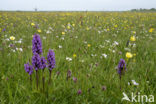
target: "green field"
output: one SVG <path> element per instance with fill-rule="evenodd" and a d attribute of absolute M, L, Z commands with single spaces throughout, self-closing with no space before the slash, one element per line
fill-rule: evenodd
<path fill-rule="evenodd" d="M 122 12 L 0 12 L 0 104 L 132 104 L 128 101 L 121 101 L 124 92 L 131 97 L 131 93 L 143 95 L 156 95 L 156 13 Z M 54 50 L 55 54 L 56 65 L 52 72 L 52 80 L 50 84 L 48 84 L 49 76 L 49 71 L 47 67 L 44 71 L 45 81 L 45 89 L 43 92 L 42 81 L 42 76 L 43 72 L 39 68 L 39 89 L 36 88 L 36 79 L 35 68 L 32 74 L 32 81 L 30 85 L 29 74 L 25 72 L 24 65 L 29 61 L 31 64 L 33 55 L 32 50 L 32 40 L 35 33 L 40 35 L 42 42 L 42 47 L 43 53 L 41 56 L 47 57 L 48 50 L 50 49 Z M 117 67 L 121 58 L 126 61 L 127 70 L 120 80 Z M 126 52 L 130 52 L 131 57 L 126 57 Z M 71 71 L 71 76 L 66 77 L 69 70 Z M 77 93 L 81 90 L 81 92 Z"/>

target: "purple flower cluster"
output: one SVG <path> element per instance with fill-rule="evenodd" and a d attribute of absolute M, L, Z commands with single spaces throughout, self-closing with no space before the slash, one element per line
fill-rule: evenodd
<path fill-rule="evenodd" d="M 24 64 L 25 70 L 29 75 L 31 75 L 33 71 L 33 66 L 28 63 L 26 64 Z"/>
<path fill-rule="evenodd" d="M 33 54 L 37 53 L 41 55 L 42 53 L 42 43 L 40 37 L 40 35 L 36 34 L 33 36 L 32 44 L 32 48 Z"/>
<path fill-rule="evenodd" d="M 36 34 L 35 34 L 32 41 L 32 52 L 33 50 L 32 62 L 33 68 L 37 71 L 39 69 L 44 69 L 48 66 L 47 65 L 46 66 L 48 60 L 48 65 L 49 70 L 53 70 L 51 69 L 55 68 L 55 54 L 53 50 L 49 50 L 47 57 L 47 61 L 45 58 L 46 57 L 40 57 L 40 56 L 42 53 L 42 43 L 40 37 L 40 35 Z"/>
<path fill-rule="evenodd" d="M 32 64 L 36 71 L 42 67 L 41 64 L 42 66 L 40 55 L 36 53 L 35 52 L 32 58 Z"/>
<path fill-rule="evenodd" d="M 71 73 L 72 74 L 70 70 L 68 70 L 67 73 L 67 80 L 71 77 Z"/>
<path fill-rule="evenodd" d="M 118 66 L 118 74 L 121 76 L 126 70 L 126 64 L 124 59 L 120 59 Z"/>
<path fill-rule="evenodd" d="M 41 69 L 45 69 L 46 67 L 47 59 L 46 61 L 45 57 L 41 57 Z"/>
<path fill-rule="evenodd" d="M 36 71 L 36 88 L 38 89 L 40 80 L 39 77 L 40 74 L 38 72 L 39 69 L 42 69 L 43 70 L 43 74 L 44 73 L 44 69 L 48 66 L 49 70 L 50 70 L 49 83 L 50 85 L 51 79 L 51 71 L 54 67 L 55 69 L 55 52 L 54 54 L 53 50 L 49 50 L 47 57 L 47 61 L 45 58 L 45 57 L 42 56 L 42 43 L 40 37 L 40 35 L 36 34 L 35 34 L 32 41 L 32 50 L 33 54 L 32 59 L 32 66 L 28 63 L 24 65 L 26 72 L 30 74 L 28 75 L 31 75 L 33 71 L 33 67 Z M 44 92 L 44 87 L 45 79 L 44 74 L 43 75 L 42 73 L 42 78 L 43 90 Z M 32 76 L 30 76 L 30 82 L 32 82 Z M 48 64 L 47 66 L 47 62 L 48 60 Z"/>
<path fill-rule="evenodd" d="M 5 27 L 2 31 L 2 32 L 6 31 L 6 29 Z"/>
<path fill-rule="evenodd" d="M 48 66 L 48 67 L 50 71 L 54 68 L 55 68 L 55 55 L 54 51 L 50 49 L 47 56 Z"/>
<path fill-rule="evenodd" d="M 79 89 L 77 93 L 79 95 L 82 93 L 81 89 Z"/>
<path fill-rule="evenodd" d="M 73 77 L 74 84 L 75 83 L 77 82 L 77 78 L 75 77 Z"/>

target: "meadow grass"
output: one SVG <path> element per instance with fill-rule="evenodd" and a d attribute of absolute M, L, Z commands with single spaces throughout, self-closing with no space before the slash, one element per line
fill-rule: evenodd
<path fill-rule="evenodd" d="M 139 92 L 144 95 L 156 95 L 156 70 L 156 28 L 156 13 L 114 12 L 0 12 L 0 104 L 122 104 L 128 104 L 131 102 L 125 101 L 121 102 L 123 92 L 129 95 L 133 92 L 137 94 Z M 32 55 L 32 37 L 35 33 L 39 34 L 42 40 L 43 56 L 46 57 L 49 49 L 53 49 L 55 53 L 56 66 L 52 71 L 52 81 L 50 85 L 48 85 L 49 72 L 47 67 L 44 72 L 46 85 L 45 86 L 45 92 L 42 91 L 41 78 L 40 79 L 40 88 L 38 91 L 35 85 L 35 70 L 32 75 L 33 81 L 31 85 L 29 81 L 29 76 L 24 69 L 24 64 L 31 60 Z M 120 88 L 120 80 L 116 68 L 121 58 L 125 59 L 127 67 L 127 70 L 122 77 L 121 84 L 121 91 Z M 126 52 L 131 52 L 134 56 L 131 58 L 126 58 Z M 67 71 L 71 69 L 71 78 L 67 79 Z M 136 40 L 134 41 L 129 41 L 129 40 L 131 36 L 135 36 Z M 139 85 L 133 84 L 131 80 L 135 80 Z M 77 82 L 73 82 L 73 77 L 77 78 Z M 82 90 L 82 94 L 77 94 L 78 90 Z M 13 40 L 9 39 L 12 36 L 16 38 Z M 65 59 L 68 57 L 72 59 L 71 61 Z M 32 27 L 31 22 L 36 25 Z M 40 69 L 39 73 L 41 76 L 42 72 Z M 101 90 L 104 85 L 106 89 Z M 37 31 L 41 29 L 41 32 Z M 128 41 L 130 42 L 126 45 Z"/>

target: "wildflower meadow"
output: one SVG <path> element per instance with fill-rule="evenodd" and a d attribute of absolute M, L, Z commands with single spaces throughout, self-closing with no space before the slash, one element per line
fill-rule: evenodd
<path fill-rule="evenodd" d="M 0 12 L 0 104 L 131 104 L 133 103 L 122 99 L 124 94 L 131 98 L 132 93 L 136 95 L 135 102 L 139 104 L 142 102 L 154 102 L 156 95 L 156 19 L 156 12 Z"/>

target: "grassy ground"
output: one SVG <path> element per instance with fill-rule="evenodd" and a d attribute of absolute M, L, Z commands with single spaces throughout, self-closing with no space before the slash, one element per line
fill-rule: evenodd
<path fill-rule="evenodd" d="M 156 95 L 156 45 L 156 13 L 114 12 L 54 12 L 50 13 L 42 12 L 0 12 L 0 104 L 48 104 L 52 103 L 57 104 L 121 104 L 122 93 L 124 92 L 130 96 L 133 91 L 136 95 L 139 91 L 143 95 Z M 48 85 L 49 72 L 46 67 L 44 74 L 46 78 L 46 88 L 44 93 L 42 90 L 41 78 L 42 70 L 40 70 L 40 89 L 36 90 L 35 71 L 32 75 L 33 81 L 30 85 L 29 76 L 24 69 L 24 64 L 31 60 L 32 54 L 32 37 L 35 33 L 39 34 L 42 40 L 43 50 L 43 56 L 46 57 L 49 49 L 53 49 L 55 53 L 56 63 L 56 67 L 52 71 L 52 83 Z M 120 81 L 116 68 L 121 58 L 125 59 L 127 68 L 126 74 L 122 76 L 122 80 Z M 136 41 L 131 41 L 127 47 L 126 45 L 131 36 L 135 36 Z M 67 71 L 71 69 L 72 77 L 67 80 Z M 133 56 L 132 58 L 126 58 L 126 52 L 131 52 Z M 131 80 L 135 80 L 139 85 L 135 85 Z M 126 100 L 122 102 L 124 104 L 131 103 Z M 73 82 L 73 77 L 77 78 L 77 82 Z M 82 94 L 77 94 L 78 90 L 82 90 Z M 13 40 L 9 39 L 12 36 L 16 38 Z M 30 24 L 34 23 L 38 28 Z M 71 61 L 67 60 L 71 57 Z M 121 84 L 121 91 L 120 88 L 120 82 Z"/>

